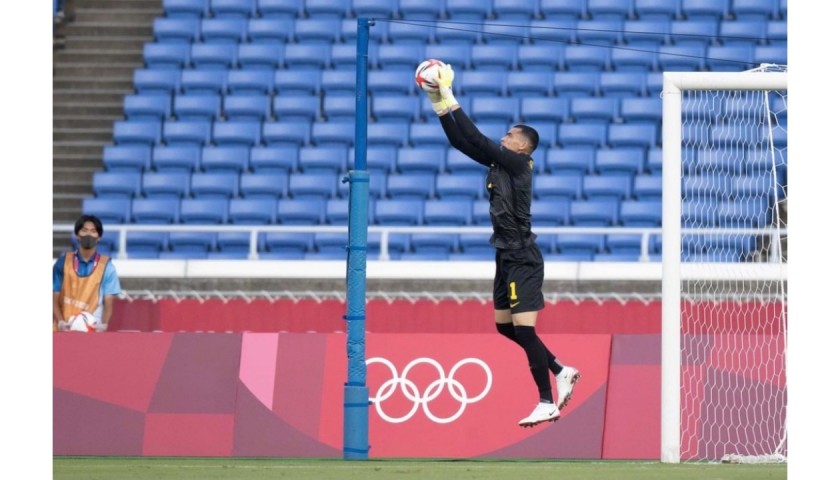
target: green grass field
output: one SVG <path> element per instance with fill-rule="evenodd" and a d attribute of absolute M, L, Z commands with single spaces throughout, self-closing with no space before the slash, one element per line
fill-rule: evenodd
<path fill-rule="evenodd" d="M 660 480 L 770 480 L 787 478 L 787 464 L 761 465 L 696 464 L 665 465 L 657 462 L 597 461 L 463 460 L 385 460 L 347 461 L 336 459 L 233 459 L 229 458 L 89 457 L 55 457 L 53 463 L 54 479 L 115 480 L 148 479 L 175 480 L 198 479 L 325 479 L 385 479 L 414 480 L 442 479 L 453 480 L 478 479 L 622 480 L 627 479 Z"/>

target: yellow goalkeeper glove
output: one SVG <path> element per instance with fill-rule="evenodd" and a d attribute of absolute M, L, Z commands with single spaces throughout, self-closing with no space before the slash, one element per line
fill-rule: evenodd
<path fill-rule="evenodd" d="M 457 99 L 455 98 L 451 87 L 455 74 L 450 64 L 446 64 L 439 69 L 438 78 L 439 93 L 440 99 L 439 103 L 437 105 L 433 100 L 433 107 L 438 115 L 440 115 L 448 109 L 450 110 L 456 106 L 459 106 Z"/>

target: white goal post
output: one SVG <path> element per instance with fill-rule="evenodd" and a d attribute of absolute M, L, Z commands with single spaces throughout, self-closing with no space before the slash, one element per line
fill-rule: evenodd
<path fill-rule="evenodd" d="M 786 221 L 780 221 L 777 171 L 772 166 L 773 192 L 760 198 L 768 198 L 772 212 L 764 231 L 748 232 L 774 239 L 774 244 L 761 259 L 743 258 L 730 261 L 717 259 L 684 262 L 686 237 L 694 232 L 696 238 L 704 238 L 701 231 L 685 224 L 685 122 L 684 113 L 692 107 L 685 103 L 694 92 L 710 92 L 703 108 L 715 113 L 705 115 L 711 131 L 724 114 L 726 97 L 717 97 L 728 90 L 737 102 L 746 91 L 752 92 L 756 102 L 767 102 L 768 92 L 783 92 L 786 109 L 787 68 L 771 69 L 764 67 L 746 72 L 667 72 L 663 73 L 662 166 L 663 190 L 662 242 L 661 461 L 669 464 L 690 460 L 751 462 L 758 461 L 783 462 L 787 453 L 786 406 L 786 264 L 781 251 L 778 232 Z M 698 310 L 686 299 L 685 284 L 704 276 L 717 281 L 744 284 L 752 282 L 776 282 L 769 287 L 765 283 L 754 289 L 749 295 L 774 294 L 778 306 L 771 306 L 774 329 L 770 335 L 764 326 L 746 334 L 746 345 L 728 330 L 722 335 L 738 344 L 726 346 L 735 353 L 719 354 L 736 358 L 735 363 L 753 361 L 753 357 L 772 350 L 772 363 L 780 372 L 745 373 L 746 378 L 767 375 L 768 379 L 749 378 L 765 390 L 759 393 L 743 392 L 740 386 L 725 385 L 729 393 L 707 393 L 718 387 L 713 385 L 685 405 L 687 392 L 685 363 L 692 341 L 684 336 L 686 310 Z M 746 144 L 748 149 L 768 148 L 772 160 L 774 156 L 773 127 L 778 123 L 766 106 L 757 105 L 754 118 L 744 120 L 746 128 L 766 128 L 768 145 Z M 713 406 L 696 407 L 704 400 L 712 404 L 761 402 L 761 407 L 738 405 L 742 410 L 722 414 Z M 715 446 L 698 446 L 704 439 L 688 438 L 682 422 L 693 423 L 701 435 L 715 436 Z M 736 292 L 712 290 L 707 305 L 740 301 Z M 692 151 L 705 153 L 716 146 L 710 143 L 696 143 Z M 685 421 L 698 415 L 687 410 L 693 408 L 715 419 Z M 733 230 L 714 225 L 713 234 L 730 234 Z M 766 342 L 754 351 L 750 342 Z M 718 317 L 737 318 L 738 313 L 728 313 Z M 706 347 L 710 358 L 718 346 Z M 718 178 L 730 175 L 725 168 L 718 173 Z M 741 146 L 725 145 L 732 152 Z M 758 417 L 766 414 L 773 417 L 768 421 Z M 715 317 L 714 325 L 725 325 Z M 686 443 L 693 443 L 688 454 Z M 770 395 L 765 389 L 776 387 Z M 730 379 L 724 375 L 722 385 Z M 728 119 L 733 125 L 738 119 Z"/>

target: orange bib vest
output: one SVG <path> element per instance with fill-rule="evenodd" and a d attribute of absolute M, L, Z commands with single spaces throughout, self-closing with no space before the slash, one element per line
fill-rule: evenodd
<path fill-rule="evenodd" d="M 68 321 L 72 316 L 85 311 L 93 314 L 99 304 L 100 289 L 104 275 L 106 266 L 111 257 L 101 254 L 90 275 L 85 277 L 79 276 L 74 266 L 75 252 L 69 252 L 65 256 L 63 280 L 59 296 L 59 303 L 64 320 Z"/>

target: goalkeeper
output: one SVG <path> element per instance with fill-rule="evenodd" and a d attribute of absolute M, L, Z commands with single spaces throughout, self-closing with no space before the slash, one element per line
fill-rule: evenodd
<path fill-rule="evenodd" d="M 438 90 L 427 93 L 447 137 L 452 146 L 489 169 L 485 181 L 489 196 L 490 207 L 489 211 L 493 227 L 490 243 L 496 248 L 493 296 L 495 321 L 498 332 L 516 343 L 525 351 L 533 378 L 539 393 L 539 402 L 533 412 L 519 422 L 519 426 L 528 427 L 559 418 L 559 411 L 567 405 L 580 374 L 574 367 L 561 365 L 540 339 L 535 330 L 538 313 L 544 306 L 542 288 L 544 277 L 544 261 L 539 247 L 535 242 L 536 235 L 531 231 L 530 213 L 533 169 L 533 160 L 530 155 L 540 143 L 537 130 L 525 125 L 516 125 L 510 128 L 498 144 L 482 134 L 461 108 L 451 88 L 455 73 L 448 64 L 439 69 Z M 553 400 L 549 370 L 555 375 L 558 397 L 557 405 Z"/>

